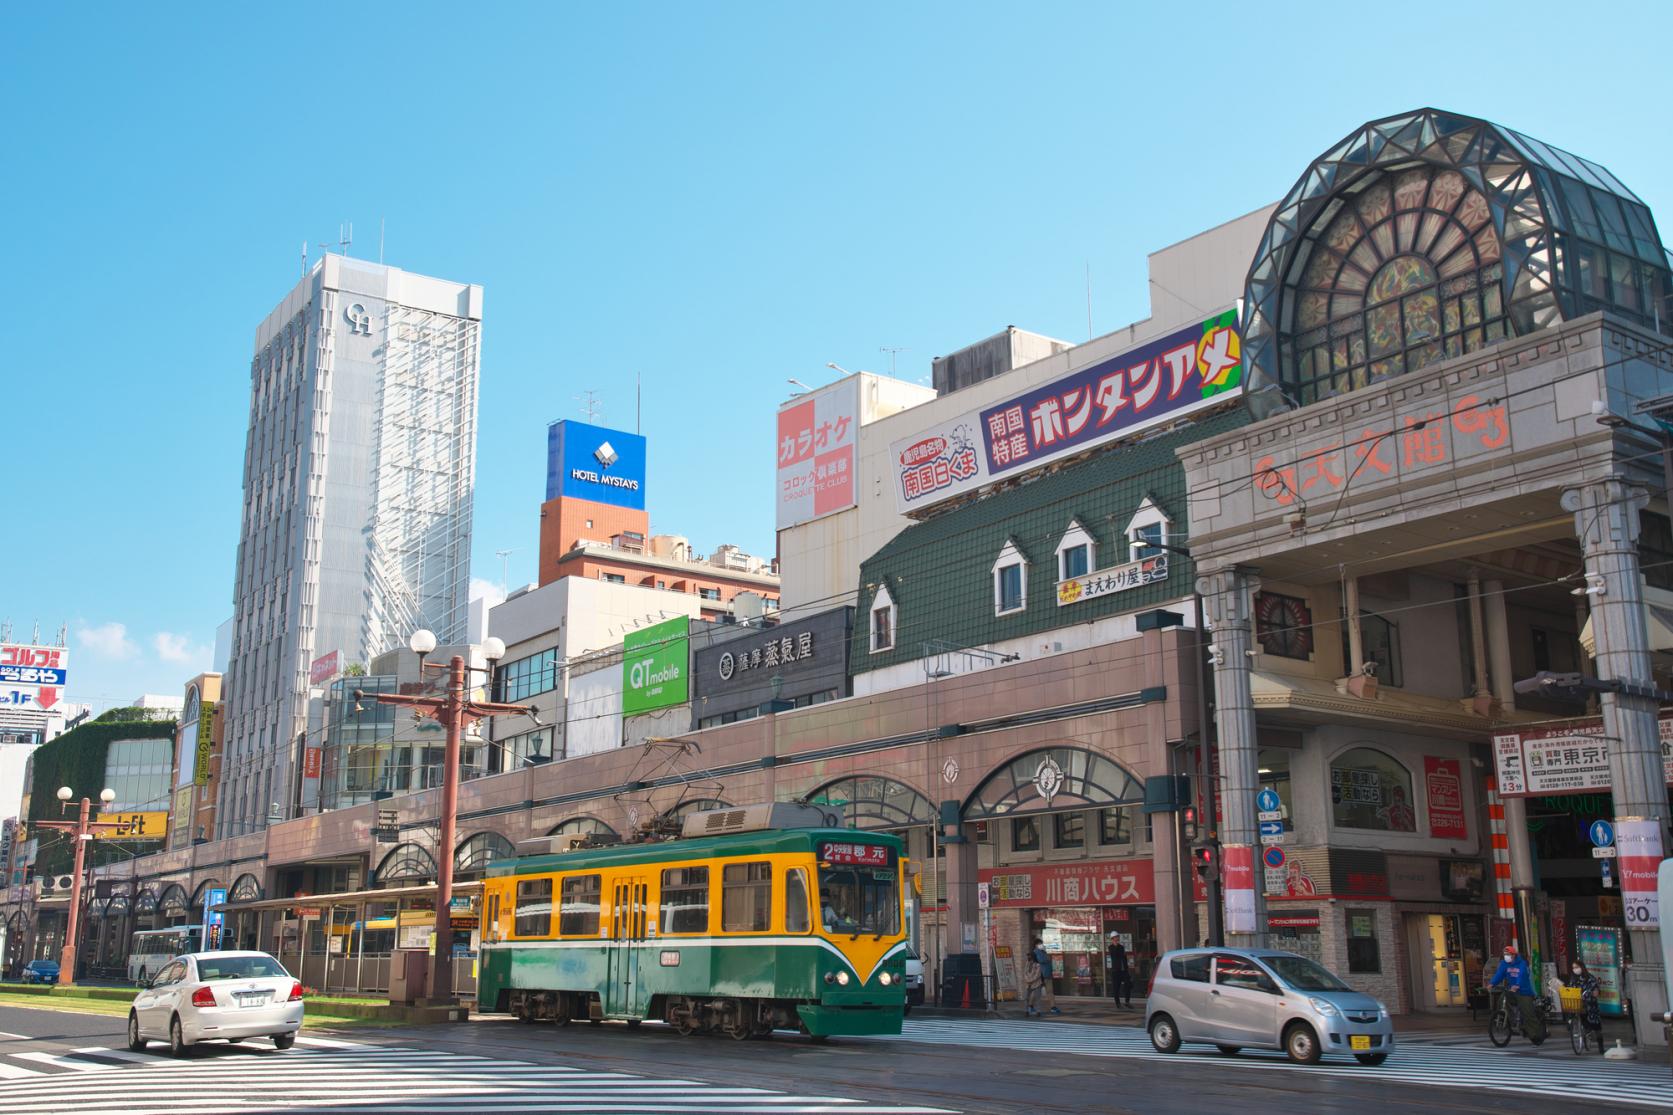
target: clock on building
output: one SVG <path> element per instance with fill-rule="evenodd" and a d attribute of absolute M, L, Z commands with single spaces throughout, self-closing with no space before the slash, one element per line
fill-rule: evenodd
<path fill-rule="evenodd" d="M 1255 601 L 1256 637 L 1264 652 L 1289 658 L 1306 659 L 1311 656 L 1314 646 L 1311 611 L 1306 601 L 1300 598 L 1279 594 L 1262 592 L 1257 595 Z"/>

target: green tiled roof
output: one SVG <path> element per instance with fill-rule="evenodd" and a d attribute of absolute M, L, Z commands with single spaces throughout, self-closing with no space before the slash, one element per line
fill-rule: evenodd
<path fill-rule="evenodd" d="M 982 646 L 1127 612 L 1145 610 L 1192 593 L 1194 564 L 1180 555 L 1170 555 L 1169 576 L 1162 582 L 1063 606 L 1056 603 L 1057 547 L 1072 522 L 1078 522 L 1096 540 L 1096 569 L 1126 564 L 1125 528 L 1147 496 L 1170 519 L 1169 544 L 1183 544 L 1189 533 L 1184 469 L 1176 457 L 1176 449 L 1247 424 L 1247 410 L 1237 406 L 1168 434 L 1103 453 L 909 527 L 862 563 L 858 617 L 851 646 L 851 671 L 858 673 L 924 657 L 923 643 L 936 639 L 958 646 Z M 999 617 L 994 614 L 992 567 L 1009 539 L 1026 556 L 1026 608 Z M 885 583 L 897 608 L 895 649 L 873 654 L 869 647 L 869 616 L 873 595 Z"/>

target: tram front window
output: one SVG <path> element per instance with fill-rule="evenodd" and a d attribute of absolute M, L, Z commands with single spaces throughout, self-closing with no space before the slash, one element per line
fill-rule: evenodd
<path fill-rule="evenodd" d="M 826 933 L 885 936 L 898 933 L 900 902 L 896 869 L 856 866 L 822 866 L 819 875 L 821 918 Z"/>

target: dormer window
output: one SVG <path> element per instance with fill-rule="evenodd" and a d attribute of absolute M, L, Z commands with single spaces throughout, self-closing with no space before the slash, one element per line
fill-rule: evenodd
<path fill-rule="evenodd" d="M 1026 610 L 1026 559 L 1013 541 L 1008 539 L 998 558 L 991 569 L 993 583 L 995 615 L 1005 615 Z"/>
<path fill-rule="evenodd" d="M 1058 580 L 1064 581 L 1085 575 L 1096 565 L 1096 542 L 1077 520 L 1072 520 L 1057 548 Z"/>
<path fill-rule="evenodd" d="M 1166 552 L 1169 544 L 1169 528 L 1171 521 L 1150 498 L 1146 497 L 1125 530 L 1129 548 L 1128 562 L 1137 562 Z"/>
<path fill-rule="evenodd" d="M 870 611 L 870 653 L 876 653 L 892 649 L 895 644 L 896 620 L 896 607 L 886 585 L 879 587 L 875 593 Z"/>

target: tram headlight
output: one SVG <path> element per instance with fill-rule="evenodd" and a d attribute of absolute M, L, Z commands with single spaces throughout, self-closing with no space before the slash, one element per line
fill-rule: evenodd
<path fill-rule="evenodd" d="M 850 981 L 850 977 L 846 971 L 840 971 L 836 973 L 836 981 L 839 986 L 846 987 Z"/>
<path fill-rule="evenodd" d="M 883 986 L 888 986 L 892 984 L 893 978 L 889 972 L 885 971 L 880 974 L 879 981 Z"/>

